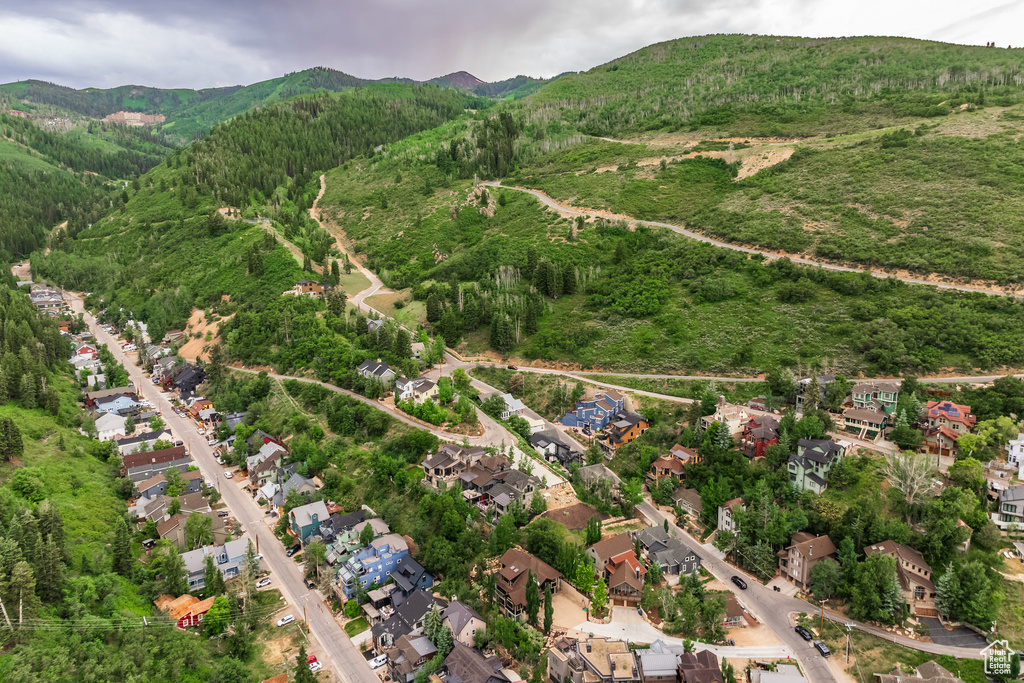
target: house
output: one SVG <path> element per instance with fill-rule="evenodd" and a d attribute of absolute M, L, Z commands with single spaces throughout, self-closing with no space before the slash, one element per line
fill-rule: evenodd
<path fill-rule="evenodd" d="M 604 571 L 608 593 L 612 605 L 635 605 L 639 603 L 647 571 L 637 557 L 634 548 L 630 549 L 610 558 L 604 566 Z"/>
<path fill-rule="evenodd" d="M 701 417 L 698 424 L 700 432 L 706 432 L 714 422 L 726 426 L 731 437 L 735 438 L 742 435 L 743 426 L 748 422 L 751 414 L 746 407 L 728 403 L 723 396 L 719 396 L 715 412 L 711 415 Z"/>
<path fill-rule="evenodd" d="M 955 455 L 957 448 L 957 439 L 964 434 L 969 433 L 977 423 L 977 418 L 970 413 L 971 406 L 956 404 L 946 400 L 941 401 L 929 401 L 926 405 L 923 421 L 924 444 L 930 453 L 945 453 L 949 455 Z"/>
<path fill-rule="evenodd" d="M 802 412 L 806 392 L 812 381 L 816 380 L 819 390 L 819 402 L 824 398 L 826 389 L 830 385 L 836 380 L 834 375 L 827 374 L 825 375 L 819 375 L 813 378 L 809 377 L 798 380 L 796 384 L 796 406 L 799 411 Z"/>
<path fill-rule="evenodd" d="M 585 529 L 592 518 L 596 517 L 600 520 L 608 519 L 607 515 L 603 514 L 581 502 L 577 502 L 566 507 L 546 510 L 541 516 L 551 519 L 571 531 L 576 531 Z"/>
<path fill-rule="evenodd" d="M 740 450 L 748 457 L 753 459 L 764 457 L 767 446 L 777 444 L 779 440 L 778 433 L 779 422 L 776 418 L 769 415 L 763 415 L 750 418 L 743 426 L 742 436 L 740 442 Z"/>
<path fill-rule="evenodd" d="M 254 449 L 253 454 L 246 458 L 246 470 L 251 473 L 255 471 L 258 466 L 268 460 L 275 463 L 280 464 L 281 460 L 287 452 L 284 446 L 277 442 L 270 440 L 258 446 L 249 446 Z"/>
<path fill-rule="evenodd" d="M 144 481 L 164 472 L 171 467 L 177 467 L 183 474 L 192 462 L 190 457 L 183 446 L 179 446 L 160 450 L 131 454 L 123 456 L 121 472 L 122 476 L 126 476 L 134 482 Z"/>
<path fill-rule="evenodd" d="M 444 676 L 440 679 L 445 683 L 510 683 L 511 679 L 505 672 L 502 658 L 496 654 L 486 658 L 474 649 L 456 638 L 452 650 L 445 659 L 442 665 Z"/>
<path fill-rule="evenodd" d="M 161 473 L 136 484 L 136 490 L 141 497 L 153 499 L 166 493 L 167 483 L 165 473 Z M 194 493 L 201 491 L 202 475 L 199 470 L 187 470 L 179 474 L 184 485 L 184 489 L 179 495 Z"/>
<path fill-rule="evenodd" d="M 673 501 L 676 507 L 680 508 L 690 519 L 695 520 L 699 519 L 702 513 L 702 503 L 700 493 L 694 489 L 680 487 L 673 493 Z"/>
<path fill-rule="evenodd" d="M 133 399 L 137 398 L 136 390 L 130 386 L 124 386 L 122 387 L 117 387 L 101 390 L 86 392 L 85 397 L 86 406 L 90 407 L 94 407 L 98 401 L 122 395 L 130 396 Z"/>
<path fill-rule="evenodd" d="M 172 330 L 167 332 L 166 332 L 162 339 L 162 343 L 173 344 L 180 341 L 182 341 L 185 339 L 185 333 L 180 330 Z"/>
<path fill-rule="evenodd" d="M 371 518 L 358 523 L 336 535 L 327 549 L 327 559 L 330 564 L 343 564 L 353 557 L 355 553 L 364 547 L 361 538 L 362 532 L 367 525 L 373 530 L 372 537 L 374 539 L 390 534 L 391 530 L 383 520 L 375 518 Z M 325 526 L 321 525 L 320 533 L 322 534 Z"/>
<path fill-rule="evenodd" d="M 416 360 L 421 360 L 426 349 L 425 343 L 416 341 L 411 343 L 412 357 Z"/>
<path fill-rule="evenodd" d="M 176 368 L 179 363 L 177 357 L 173 355 L 168 355 L 153 362 L 153 369 L 151 374 L 157 384 L 164 386 L 165 388 L 169 387 L 174 375 L 176 374 Z"/>
<path fill-rule="evenodd" d="M 676 683 L 678 678 L 678 662 L 676 654 L 669 652 L 655 652 L 648 649 L 635 651 L 635 657 L 638 664 L 641 680 L 645 683 Z"/>
<path fill-rule="evenodd" d="M 997 513 L 999 522 L 1004 523 L 1000 526 L 1004 527 L 1008 524 L 1024 525 L 1024 485 L 1011 486 L 999 492 L 998 497 L 998 506 Z"/>
<path fill-rule="evenodd" d="M 526 586 L 528 577 L 532 576 L 537 583 L 542 599 L 546 588 L 550 585 L 552 594 L 560 590 L 562 574 L 534 556 L 523 551 L 514 548 L 506 551 L 499 561 L 500 565 L 495 584 L 496 600 L 502 615 L 520 622 L 527 617 L 526 600 Z"/>
<path fill-rule="evenodd" d="M 669 575 L 690 574 L 698 570 L 701 565 L 701 557 L 680 540 L 666 532 L 663 527 L 653 526 L 629 534 L 634 541 L 638 541 L 649 562 L 656 563 L 660 566 L 664 574 Z"/>
<path fill-rule="evenodd" d="M 633 653 L 626 642 L 600 637 L 592 637 L 580 640 L 562 636 L 548 651 L 548 673 L 554 683 L 640 683 L 641 679 L 639 667 Z"/>
<path fill-rule="evenodd" d="M 363 613 L 369 624 L 374 625 L 382 623 L 384 619 L 390 617 L 394 612 L 391 597 L 396 589 L 395 584 L 391 583 L 366 592 L 367 601 L 360 606 Z"/>
<path fill-rule="evenodd" d="M 576 403 L 575 407 L 559 419 L 559 423 L 568 427 L 597 431 L 602 429 L 611 421 L 612 417 L 624 409 L 624 397 L 616 391 L 608 391 L 602 394 L 597 394 L 594 398 L 582 400 Z"/>
<path fill-rule="evenodd" d="M 398 683 L 412 683 L 420 669 L 437 654 L 437 649 L 427 636 L 420 636 L 403 635 L 396 640 L 393 648 L 387 651 L 388 660 L 387 665 L 390 678 Z"/>
<path fill-rule="evenodd" d="M 863 549 L 866 556 L 879 555 L 887 555 L 895 558 L 897 565 L 897 575 L 910 614 L 914 616 L 938 617 L 935 603 L 936 587 L 932 580 L 932 568 L 925 561 L 922 554 L 907 546 L 888 539 L 887 541 L 869 546 Z"/>
<path fill-rule="evenodd" d="M 101 373 L 102 374 L 91 374 L 86 377 L 87 386 L 92 389 L 103 389 L 106 385 L 106 375 Z"/>
<path fill-rule="evenodd" d="M 424 569 L 422 565 L 411 556 L 407 554 L 399 559 L 391 572 L 391 576 L 397 589 L 397 594 L 392 595 L 392 602 L 399 604 L 416 590 L 423 590 L 431 588 L 434 582 L 433 576 Z"/>
<path fill-rule="evenodd" d="M 229 414 L 224 417 L 224 421 L 227 425 L 229 429 L 233 432 L 238 425 L 243 423 L 247 415 L 247 412 L 238 412 Z"/>
<path fill-rule="evenodd" d="M 359 586 L 365 588 L 374 584 L 383 584 L 390 578 L 399 561 L 409 554 L 409 544 L 403 537 L 396 534 L 388 534 L 375 539 L 368 545 L 357 552 L 340 567 L 337 576 L 337 581 L 346 600 L 354 596 Z"/>
<path fill-rule="evenodd" d="M 727 531 L 735 533 L 738 527 L 735 517 L 735 512 L 739 510 L 745 510 L 745 505 L 742 498 L 734 498 L 720 506 L 718 512 L 718 522 L 717 529 L 720 531 Z"/>
<path fill-rule="evenodd" d="M 835 560 L 836 548 L 828 536 L 815 536 L 806 532 L 799 532 L 792 535 L 790 545 L 778 553 L 781 574 L 789 581 L 801 588 L 806 588 L 810 581 L 811 571 L 815 563 L 826 557 L 831 557 Z"/>
<path fill-rule="evenodd" d="M 157 534 L 159 538 L 171 541 L 174 545 L 180 549 L 185 547 L 185 535 L 184 531 L 188 515 L 182 513 L 178 513 L 161 522 L 157 522 Z"/>
<path fill-rule="evenodd" d="M 368 379 L 378 381 L 386 385 L 390 385 L 395 380 L 396 376 L 396 372 L 378 358 L 376 361 L 366 360 L 358 366 L 357 371 L 358 374 Z"/>
<path fill-rule="evenodd" d="M 292 509 L 289 513 L 289 533 L 304 543 L 309 537 L 313 531 L 319 528 L 321 522 L 329 518 L 329 514 L 323 501 L 317 501 Z"/>
<path fill-rule="evenodd" d="M 889 416 L 886 412 L 857 408 L 848 408 L 843 412 L 844 427 L 847 432 L 855 435 L 859 438 L 872 441 L 882 434 L 888 423 Z"/>
<path fill-rule="evenodd" d="M 432 380 L 425 378 L 408 379 L 401 377 L 395 381 L 395 395 L 398 400 L 409 401 L 418 404 L 430 399 L 436 401 L 439 391 L 437 384 Z"/>
<path fill-rule="evenodd" d="M 836 462 L 843 457 L 845 451 L 844 447 L 831 440 L 822 440 L 800 439 L 797 446 L 797 453 L 790 456 L 787 465 L 791 484 L 797 491 L 810 490 L 817 494 L 825 490 L 829 474 Z"/>
<path fill-rule="evenodd" d="M 136 399 L 131 395 L 125 394 L 118 394 L 96 400 L 93 407 L 97 415 L 107 413 L 125 416 L 136 413 L 139 409 L 140 405 Z"/>
<path fill-rule="evenodd" d="M 234 578 L 239 575 L 243 557 L 249 542 L 246 538 L 240 538 L 221 545 L 211 545 L 182 553 L 181 558 L 184 564 L 190 591 L 199 591 L 205 587 L 205 565 L 207 556 L 213 557 L 217 567 L 221 572 L 225 580 Z"/>
<path fill-rule="evenodd" d="M 851 391 L 851 396 L 854 409 L 883 412 L 887 415 L 893 415 L 897 405 L 901 382 L 897 381 L 881 381 L 856 384 Z"/>
<path fill-rule="evenodd" d="M 621 412 L 615 415 L 613 422 L 606 426 L 606 435 L 597 442 L 608 452 L 612 453 L 622 446 L 627 444 L 639 437 L 650 427 L 649 422 L 641 415 L 630 412 Z"/>
<path fill-rule="evenodd" d="M 479 509 L 485 512 L 492 510 L 499 515 L 504 515 L 514 503 L 527 503 L 535 491 L 543 487 L 543 482 L 537 477 L 512 469 L 510 460 L 501 456 L 491 456 L 486 454 L 475 458 L 475 463 L 471 467 L 459 466 L 457 478 L 463 489 L 463 497 L 476 504 Z M 467 449 L 462 449 L 464 456 Z"/>
<path fill-rule="evenodd" d="M 529 433 L 531 436 L 544 430 L 547 424 L 545 419 L 540 416 L 539 414 L 527 407 L 518 415 L 527 422 L 529 429 Z"/>
<path fill-rule="evenodd" d="M 350 530 L 358 524 L 366 519 L 366 512 L 363 508 L 350 513 L 342 513 L 340 512 L 332 513 L 329 518 L 321 523 L 320 534 L 325 543 L 330 543 L 338 536 Z"/>
<path fill-rule="evenodd" d="M 126 418 L 115 413 L 104 413 L 95 420 L 95 426 L 97 433 L 97 437 L 99 441 L 108 441 L 113 439 L 117 436 L 126 436 Z"/>
<path fill-rule="evenodd" d="M 678 479 L 682 479 L 684 475 L 684 467 L 683 462 L 676 458 L 671 456 L 661 456 L 653 462 L 649 471 L 649 478 L 656 482 L 667 477 L 674 477 Z"/>
<path fill-rule="evenodd" d="M 208 399 L 200 397 L 186 399 L 186 405 L 190 414 L 193 418 L 202 419 L 202 413 L 207 410 L 214 408 L 213 402 Z"/>
<path fill-rule="evenodd" d="M 325 292 L 331 289 L 330 285 L 325 285 L 318 282 L 306 280 L 298 281 L 290 292 L 296 295 L 301 296 L 319 297 L 324 295 Z"/>
<path fill-rule="evenodd" d="M 1024 479 L 1024 433 L 1019 433 L 1016 439 L 1009 441 L 1005 448 L 1008 455 L 1008 463 L 1018 466 L 1018 479 Z"/>
<path fill-rule="evenodd" d="M 179 396 L 183 398 L 193 394 L 199 386 L 205 381 L 206 375 L 205 371 L 202 367 L 194 365 L 186 365 L 177 371 L 170 383 L 172 389 L 178 392 Z"/>
<path fill-rule="evenodd" d="M 513 396 L 509 393 L 500 393 L 487 396 L 482 395 L 478 398 L 482 403 L 496 395 L 503 400 L 503 405 L 500 417 L 503 420 L 507 420 L 513 416 L 521 416 L 526 409 L 525 404 L 521 401 Z"/>
<path fill-rule="evenodd" d="M 442 485 L 449 486 L 457 480 L 460 474 L 476 465 L 488 453 L 482 448 L 464 448 L 451 444 L 446 444 L 441 446 L 437 453 L 432 455 L 421 464 L 425 475 L 423 481 L 424 485 L 434 489 L 439 489 Z"/>
<path fill-rule="evenodd" d="M 152 363 L 157 360 L 171 355 L 171 350 L 168 346 L 161 344 L 147 346 L 144 353 L 145 359 L 147 363 Z"/>
<path fill-rule="evenodd" d="M 39 311 L 44 312 L 55 317 L 65 304 L 62 296 L 58 291 L 43 289 L 31 292 L 30 297 L 31 302 Z"/>
<path fill-rule="evenodd" d="M 123 456 L 151 449 L 160 441 L 168 443 L 173 443 L 172 433 L 166 429 L 157 431 L 141 433 L 135 436 L 117 439 L 118 453 Z"/>
<path fill-rule="evenodd" d="M 723 679 L 719 662 L 717 656 L 709 650 L 702 650 L 698 652 L 684 653 L 679 656 L 679 663 L 680 683 L 722 683 Z"/>
<path fill-rule="evenodd" d="M 445 624 L 452 633 L 455 641 L 469 647 L 474 647 L 474 637 L 478 631 L 486 630 L 486 623 L 478 613 L 466 604 L 454 599 L 443 611 L 443 616 Z"/>
<path fill-rule="evenodd" d="M 938 664 L 933 659 L 919 665 L 912 675 L 898 668 L 887 674 L 874 673 L 874 683 L 964 683 L 962 679 Z M 776 683 L 774 682 L 761 682 L 765 683 Z"/>
<path fill-rule="evenodd" d="M 446 606 L 446 601 L 433 597 L 430 592 L 423 590 L 414 592 L 400 605 L 394 608 L 390 615 L 380 623 L 373 626 L 371 632 L 375 649 L 380 652 L 391 648 L 400 637 L 408 634 L 417 635 L 422 633 L 426 615 L 436 604 L 440 610 Z"/>
<path fill-rule="evenodd" d="M 556 461 L 566 466 L 578 460 L 578 456 L 561 438 L 556 429 L 539 430 L 532 434 L 529 439 L 531 446 L 550 461 Z"/>
<path fill-rule="evenodd" d="M 694 463 L 701 462 L 702 458 L 697 450 L 685 447 L 678 444 L 676 444 L 671 448 L 669 450 L 669 455 L 681 461 L 683 465 Z"/>
<path fill-rule="evenodd" d="M 200 600 L 194 596 L 187 594 L 175 599 L 169 595 L 162 595 L 154 603 L 159 610 L 167 612 L 178 628 L 183 629 L 199 625 L 205 615 L 213 604 L 216 596 L 212 596 L 204 600 Z"/>
<path fill-rule="evenodd" d="M 75 345 L 73 352 L 73 358 L 83 358 L 93 360 L 98 359 L 98 350 L 96 345 L 91 343 L 80 343 Z"/>

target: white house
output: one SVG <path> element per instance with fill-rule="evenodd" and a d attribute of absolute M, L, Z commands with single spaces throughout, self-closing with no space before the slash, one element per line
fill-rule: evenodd
<path fill-rule="evenodd" d="M 502 420 L 508 420 L 512 415 L 521 416 L 527 408 L 523 402 L 515 398 L 509 393 L 505 393 L 500 395 L 504 401 L 505 407 L 502 412 L 501 417 Z"/>
<path fill-rule="evenodd" d="M 1019 433 L 1016 439 L 1009 441 L 1005 448 L 1008 454 L 1008 459 L 1009 463 L 1018 465 L 1018 478 L 1024 478 L 1024 433 Z"/>
<path fill-rule="evenodd" d="M 112 439 L 117 435 L 126 436 L 126 418 L 122 416 L 112 413 L 104 413 L 94 421 L 99 441 L 108 441 Z"/>

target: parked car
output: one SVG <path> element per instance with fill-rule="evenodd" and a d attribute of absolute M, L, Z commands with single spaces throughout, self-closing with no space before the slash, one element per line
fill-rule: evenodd
<path fill-rule="evenodd" d="M 271 578 L 267 577 L 260 580 L 256 583 L 256 588 L 262 588 L 271 585 Z"/>
<path fill-rule="evenodd" d="M 307 663 L 310 664 L 317 661 L 317 657 L 314 655 L 308 655 L 307 658 Z"/>
<path fill-rule="evenodd" d="M 294 621 L 295 617 L 292 615 L 286 615 L 277 621 L 276 624 L 277 627 L 281 627 L 286 625 Z"/>
<path fill-rule="evenodd" d="M 829 649 L 823 642 L 819 640 L 815 640 L 813 643 L 814 648 L 824 657 L 828 658 L 831 654 Z"/>
<path fill-rule="evenodd" d="M 291 546 L 286 553 L 286 556 L 290 558 L 291 557 L 301 550 L 301 546 L 298 544 Z"/>
<path fill-rule="evenodd" d="M 215 459 L 216 463 L 220 465 L 224 465 L 224 462 L 220 456 L 216 456 Z"/>
<path fill-rule="evenodd" d="M 741 589 L 746 590 L 747 586 L 746 582 L 741 578 L 737 576 L 731 576 L 731 580 L 735 585 Z"/>
<path fill-rule="evenodd" d="M 309 664 L 310 671 L 315 672 L 319 672 L 322 668 L 322 663 L 316 661 Z"/>
<path fill-rule="evenodd" d="M 217 444 L 219 441 L 215 438 L 210 438 L 208 441 L 208 445 L 212 446 Z"/>
<path fill-rule="evenodd" d="M 229 471 L 225 471 L 224 473 L 224 477 L 227 479 L 232 479 L 233 477 L 232 473 Z"/>
<path fill-rule="evenodd" d="M 225 511 L 222 511 L 218 513 L 218 517 L 227 517 L 229 516 L 229 512 Z"/>
<path fill-rule="evenodd" d="M 197 433 L 200 435 L 205 435 L 205 429 L 201 427 L 200 426 L 197 430 Z"/>
<path fill-rule="evenodd" d="M 806 641 L 812 641 L 812 634 L 805 628 L 801 626 L 796 626 L 795 629 L 796 633 L 802 637 Z"/>
<path fill-rule="evenodd" d="M 388 657 L 385 653 L 374 658 L 370 661 L 369 665 L 371 669 L 375 669 L 385 665 L 384 664 L 388 661 Z"/>
<path fill-rule="evenodd" d="M 315 589 L 316 587 L 316 582 L 314 579 L 310 578 L 305 581 L 306 588 L 310 589 Z"/>

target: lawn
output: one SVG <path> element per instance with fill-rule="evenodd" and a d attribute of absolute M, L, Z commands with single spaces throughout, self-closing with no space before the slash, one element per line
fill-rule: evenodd
<path fill-rule="evenodd" d="M 339 287 L 350 297 L 368 288 L 370 285 L 369 279 L 358 270 L 353 270 L 350 274 L 341 273 L 339 280 Z"/>
<path fill-rule="evenodd" d="M 345 624 L 344 629 L 350 638 L 369 629 L 369 625 L 365 618 L 359 617 Z"/>
<path fill-rule="evenodd" d="M 406 289 L 401 291 L 376 294 L 364 300 L 366 304 L 381 312 L 385 316 L 393 319 L 411 330 L 415 330 L 427 323 L 425 302 L 411 300 L 411 290 Z M 400 301 L 402 304 L 400 308 L 396 306 Z"/>

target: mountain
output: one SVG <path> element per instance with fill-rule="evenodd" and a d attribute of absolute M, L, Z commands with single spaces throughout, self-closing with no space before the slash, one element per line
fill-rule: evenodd
<path fill-rule="evenodd" d="M 474 90 L 477 86 L 484 85 L 485 82 L 465 71 L 458 71 L 439 77 L 428 80 L 427 83 L 447 87 L 454 87 L 466 90 Z"/>

